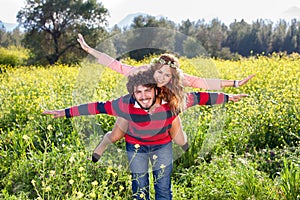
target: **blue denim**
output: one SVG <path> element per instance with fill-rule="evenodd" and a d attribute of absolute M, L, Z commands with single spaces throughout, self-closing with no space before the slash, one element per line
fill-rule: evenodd
<path fill-rule="evenodd" d="M 126 143 L 126 147 L 128 159 L 132 177 L 132 185 L 133 199 L 150 199 L 149 188 L 149 161 L 151 162 L 153 175 L 155 194 L 155 200 L 172 200 L 171 181 L 171 175 L 173 167 L 173 163 L 172 146 L 172 142 L 169 143 L 161 145 L 137 145 Z"/>

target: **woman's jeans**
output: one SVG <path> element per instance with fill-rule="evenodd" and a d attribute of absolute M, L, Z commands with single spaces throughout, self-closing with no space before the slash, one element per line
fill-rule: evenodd
<path fill-rule="evenodd" d="M 173 165 L 172 161 L 173 157 L 172 152 L 172 142 L 161 145 L 142 145 L 126 143 L 126 147 L 129 164 L 132 176 L 132 183 L 133 199 L 150 199 L 149 190 L 149 175 L 148 171 L 149 167 L 149 161 L 151 162 L 153 175 L 155 194 L 155 199 L 160 200 L 164 199 L 168 200 L 172 199 L 171 182 L 171 176 Z"/>

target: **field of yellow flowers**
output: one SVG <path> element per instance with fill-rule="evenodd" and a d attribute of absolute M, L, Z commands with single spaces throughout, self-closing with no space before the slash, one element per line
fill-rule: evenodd
<path fill-rule="evenodd" d="M 172 179 L 174 199 L 285 199 L 292 200 L 300 198 L 300 109 L 299 87 L 300 83 L 300 57 L 297 53 L 289 56 L 274 54 L 270 56 L 258 56 L 234 61 L 214 60 L 202 58 L 187 59 L 181 58 L 181 67 L 184 72 L 202 77 L 227 79 L 231 80 L 244 78 L 252 74 L 256 76 L 245 85 L 237 88 L 224 88 L 224 93 L 246 93 L 250 96 L 237 103 L 229 103 L 224 106 L 194 107 L 181 115 L 185 132 L 187 133 L 191 147 L 186 153 L 180 152 L 174 143 L 175 158 Z M 11 67 L 0 65 L 0 178 L 0 199 L 131 199 L 131 182 L 126 163 L 123 140 L 110 146 L 98 163 L 92 163 L 90 159 L 93 148 L 97 145 L 103 134 L 113 127 L 115 118 L 103 115 L 65 119 L 55 119 L 41 114 L 43 110 L 64 108 L 84 102 L 108 100 L 126 93 L 124 77 L 98 64 L 85 62 L 77 66 L 58 65 L 50 66 Z M 143 61 L 123 60 L 131 65 L 138 66 L 148 62 L 152 58 L 147 58 Z M 187 87 L 187 91 L 196 90 Z M 152 195 L 154 190 L 152 185 L 151 189 Z"/>

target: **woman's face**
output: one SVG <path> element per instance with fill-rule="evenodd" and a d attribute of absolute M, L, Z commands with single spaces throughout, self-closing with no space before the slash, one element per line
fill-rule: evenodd
<path fill-rule="evenodd" d="M 159 69 L 158 69 L 155 71 L 153 76 L 156 82 L 158 87 L 160 87 L 164 86 L 169 83 L 172 78 L 172 74 L 171 69 L 168 65 L 164 65 Z"/>

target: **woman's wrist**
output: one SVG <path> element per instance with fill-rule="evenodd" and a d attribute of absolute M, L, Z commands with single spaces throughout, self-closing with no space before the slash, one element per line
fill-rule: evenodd
<path fill-rule="evenodd" d="M 89 51 L 90 47 L 88 45 L 84 50 L 88 53 L 91 53 Z"/>
<path fill-rule="evenodd" d="M 239 81 L 238 80 L 234 80 L 233 83 L 233 87 L 239 87 Z"/>

